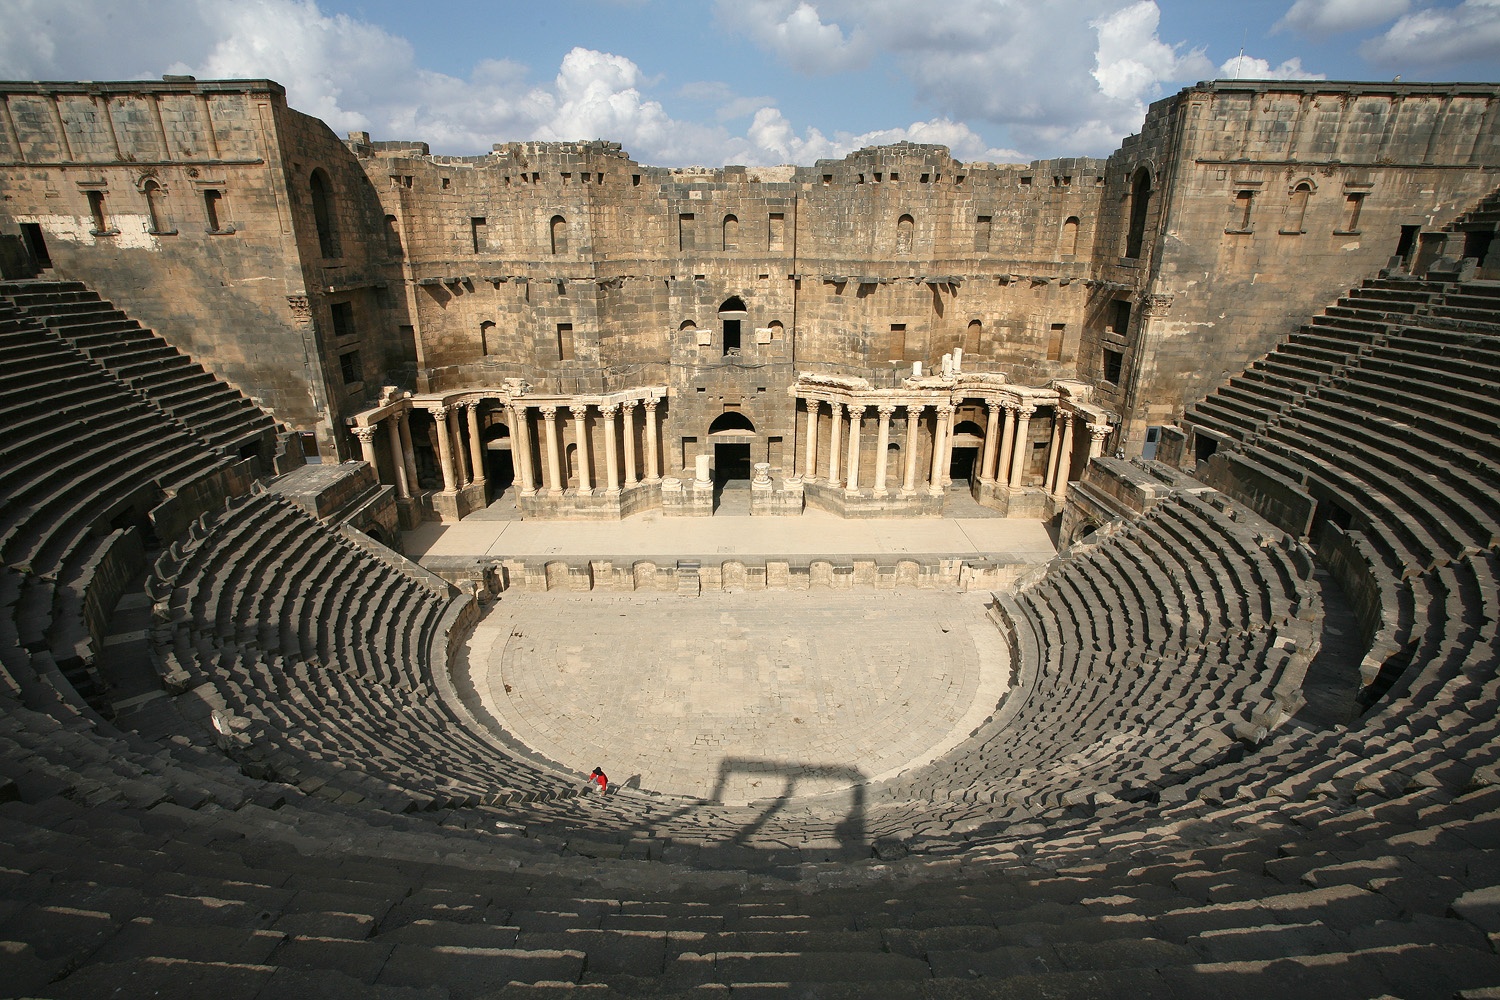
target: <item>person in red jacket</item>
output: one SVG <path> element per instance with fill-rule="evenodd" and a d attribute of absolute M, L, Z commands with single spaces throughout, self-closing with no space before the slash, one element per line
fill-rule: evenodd
<path fill-rule="evenodd" d="M 608 782 L 608 778 L 601 768 L 595 767 L 588 778 L 598 784 L 600 789 L 600 794 L 607 794 Z"/>

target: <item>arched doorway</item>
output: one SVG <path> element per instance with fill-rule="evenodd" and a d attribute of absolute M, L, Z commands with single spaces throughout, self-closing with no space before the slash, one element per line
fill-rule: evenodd
<path fill-rule="evenodd" d="M 969 482 L 975 474 L 980 450 L 982 446 L 984 430 L 977 422 L 965 420 L 954 425 L 952 455 L 948 475 L 953 482 Z"/>
<path fill-rule="evenodd" d="M 754 425 L 743 413 L 736 411 L 726 411 L 711 423 L 708 434 L 713 446 L 715 482 L 721 484 L 730 480 L 741 480 L 748 481 L 751 477 L 751 449 L 755 435 Z"/>
<path fill-rule="evenodd" d="M 484 429 L 481 434 L 482 452 L 485 468 L 485 476 L 490 488 L 490 497 L 497 498 L 514 484 L 516 473 L 512 440 L 509 426 L 497 422 Z"/>
<path fill-rule="evenodd" d="M 732 296 L 719 307 L 718 314 L 722 331 L 722 352 L 724 356 L 737 355 L 741 351 L 743 326 L 748 318 L 747 306 L 739 296 Z"/>

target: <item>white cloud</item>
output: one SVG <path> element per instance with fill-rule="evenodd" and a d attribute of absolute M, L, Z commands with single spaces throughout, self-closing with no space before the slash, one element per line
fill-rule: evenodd
<path fill-rule="evenodd" d="M 1340 33 L 1367 29 L 1386 22 L 1407 12 L 1410 7 L 1410 0 L 1297 0 L 1273 27 L 1273 32 L 1288 29 L 1312 38 L 1321 39 Z"/>
<path fill-rule="evenodd" d="M 818 159 L 837 158 L 862 147 L 904 142 L 946 145 L 957 159 L 997 162 L 1026 161 L 1027 157 L 1015 150 L 990 148 L 982 138 L 965 124 L 944 119 L 914 122 L 907 126 L 857 133 L 839 131 L 830 137 L 811 127 L 800 136 L 777 108 L 767 107 L 756 114 L 747 134 L 752 153 L 759 156 L 758 162 L 809 164 Z"/>
<path fill-rule="evenodd" d="M 1303 69 L 1299 58 L 1291 58 L 1274 67 L 1266 60 L 1250 56 L 1238 56 L 1225 62 L 1218 70 L 1218 78 L 1248 80 L 1259 79 L 1298 80 L 1316 80 L 1327 79 L 1325 74 L 1309 72 Z"/>
<path fill-rule="evenodd" d="M 794 70 L 808 74 L 838 72 L 862 66 L 869 56 L 862 33 L 856 31 L 847 36 L 837 23 L 825 23 L 814 3 L 785 0 L 736 0 L 731 3 L 721 3 L 718 9 L 721 17 L 728 25 L 747 32 L 756 43 L 775 54 Z"/>
<path fill-rule="evenodd" d="M 1372 62 L 1393 67 L 1430 67 L 1450 63 L 1500 59 L 1500 0 L 1466 0 L 1455 7 L 1420 10 L 1402 17 L 1382 35 L 1361 45 L 1360 53 Z"/>
<path fill-rule="evenodd" d="M 1058 0 L 1043 4 L 1028 0 L 947 0 L 918 7 L 910 0 L 821 0 L 797 4 L 821 25 L 837 24 L 848 48 L 909 80 L 920 103 L 940 118 L 987 122 L 1007 130 L 1013 144 L 1031 147 L 1059 134 L 1087 144 L 1066 147 L 1071 153 L 1104 155 L 1113 150 L 1123 136 L 1139 127 L 1147 103 L 1179 85 L 1213 75 L 1213 65 L 1200 50 L 1187 50 L 1158 36 L 1160 12 L 1153 0 Z M 749 38 L 787 64 L 801 69 L 774 40 L 774 31 L 792 15 L 792 0 L 718 0 L 719 19 L 743 29 Z"/>
<path fill-rule="evenodd" d="M 1199 49 L 1180 56 L 1176 48 L 1161 41 L 1157 36 L 1160 12 L 1153 0 L 1141 1 L 1090 23 L 1098 30 L 1099 39 L 1093 76 L 1105 97 L 1139 104 L 1160 92 L 1163 81 L 1200 77 L 1212 72 L 1213 66 Z"/>
<path fill-rule="evenodd" d="M 424 140 L 443 153 L 483 153 L 493 143 L 525 138 L 618 140 L 639 160 L 657 164 L 804 162 L 878 142 L 908 140 L 948 144 L 963 159 L 1017 160 L 1028 157 L 983 138 L 973 125 L 987 121 L 1009 146 L 1105 155 L 1140 124 L 1147 103 L 1181 84 L 1213 74 L 1203 54 L 1161 39 L 1155 2 L 1115 0 L 951 0 L 916 11 L 912 0 L 720 0 L 719 17 L 787 64 L 810 72 L 861 65 L 879 55 L 882 69 L 905 76 L 922 111 L 903 111 L 907 123 L 859 133 L 791 122 L 772 98 L 740 94 L 724 83 L 683 83 L 673 96 L 708 108 L 693 121 L 675 116 L 655 94 L 658 84 L 625 55 L 576 47 L 554 68 L 492 58 L 458 75 L 424 69 L 408 41 L 357 17 L 327 14 L 310 0 L 0 0 L 0 75 L 15 78 L 141 78 L 168 72 L 274 78 L 287 87 L 290 106 L 323 119 L 337 132 L 366 129 L 378 138 Z M 893 109 L 877 108 L 889 122 Z"/>

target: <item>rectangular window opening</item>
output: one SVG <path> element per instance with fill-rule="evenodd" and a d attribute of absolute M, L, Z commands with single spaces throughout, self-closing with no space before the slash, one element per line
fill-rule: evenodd
<path fill-rule="evenodd" d="M 340 354 L 340 369 L 342 378 L 345 386 L 363 381 L 359 350 L 352 350 Z"/>
<path fill-rule="evenodd" d="M 214 189 L 207 189 L 202 192 L 207 228 L 210 233 L 216 233 L 225 232 L 227 228 L 221 221 L 222 192 Z"/>
<path fill-rule="evenodd" d="M 976 252 L 989 252 L 992 229 L 992 217 L 987 215 L 977 216 L 977 222 L 974 248 Z"/>
<path fill-rule="evenodd" d="M 899 362 L 906 360 L 906 324 L 891 324 L 889 333 L 887 357 L 889 361 Z"/>
<path fill-rule="evenodd" d="M 1054 323 L 1050 325 L 1047 353 L 1047 361 L 1061 361 L 1063 345 L 1066 333 L 1066 323 Z"/>
<path fill-rule="evenodd" d="M 481 254 L 488 251 L 488 226 L 486 217 L 471 217 L 470 223 L 471 227 L 471 246 L 473 254 Z"/>
<path fill-rule="evenodd" d="M 696 244 L 694 226 L 696 216 L 692 213 L 679 213 L 679 250 L 684 252 L 695 250 Z"/>
<path fill-rule="evenodd" d="M 768 217 L 768 250 L 773 251 L 784 251 L 784 234 L 785 214 L 780 212 L 771 212 Z"/>
<path fill-rule="evenodd" d="M 344 338 L 357 335 L 352 302 L 337 302 L 330 305 L 330 312 L 335 338 Z"/>
<path fill-rule="evenodd" d="M 1131 316 L 1131 304 L 1128 300 L 1121 299 L 1112 301 L 1110 328 L 1122 336 L 1128 332 Z"/>
<path fill-rule="evenodd" d="M 1103 378 L 1105 382 L 1118 385 L 1122 376 L 1123 366 L 1123 352 L 1105 348 L 1103 352 Z"/>
<path fill-rule="evenodd" d="M 1366 196 L 1364 192 L 1348 193 L 1345 200 L 1345 214 L 1340 232 L 1352 234 L 1359 232 L 1360 217 L 1362 213 L 1363 203 Z"/>
<path fill-rule="evenodd" d="M 569 361 L 574 360 L 574 350 L 573 327 L 571 323 L 558 323 L 556 327 L 558 357 L 560 361 Z"/>

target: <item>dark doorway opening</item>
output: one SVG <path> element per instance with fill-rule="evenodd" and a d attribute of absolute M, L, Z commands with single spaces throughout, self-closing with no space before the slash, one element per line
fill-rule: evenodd
<path fill-rule="evenodd" d="M 1462 254 L 1465 259 L 1472 258 L 1482 267 L 1488 254 L 1494 236 L 1494 232 L 1482 231 L 1470 231 L 1465 233 L 1464 244 Z"/>
<path fill-rule="evenodd" d="M 1418 234 L 1420 227 L 1415 225 L 1402 225 L 1400 231 L 1400 235 L 1395 253 L 1395 256 L 1400 258 L 1403 266 L 1409 269 L 1416 244 Z"/>
<path fill-rule="evenodd" d="M 972 478 L 977 461 L 978 447 L 955 447 L 952 451 L 949 473 L 949 478 L 955 482 L 967 482 Z"/>
<path fill-rule="evenodd" d="M 1194 435 L 1194 453 L 1195 463 L 1205 461 L 1217 452 L 1219 443 L 1217 439 L 1199 433 Z"/>
<path fill-rule="evenodd" d="M 53 267 L 40 224 L 35 223 L 21 223 L 21 229 L 22 237 L 27 251 L 39 269 L 47 269 Z"/>
<path fill-rule="evenodd" d="M 733 480 L 749 481 L 751 477 L 751 445 L 747 443 L 716 443 L 714 457 L 714 481 L 720 485 Z"/>

